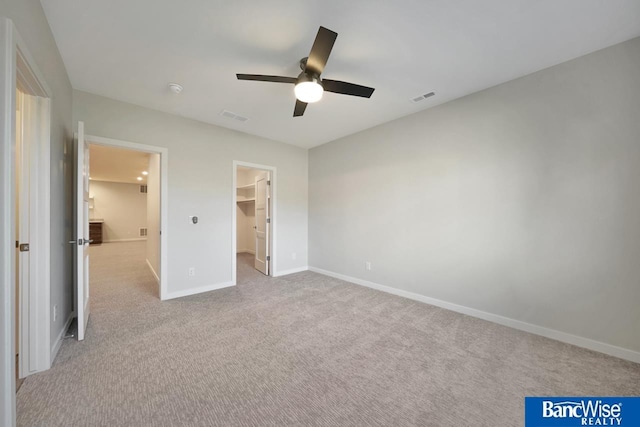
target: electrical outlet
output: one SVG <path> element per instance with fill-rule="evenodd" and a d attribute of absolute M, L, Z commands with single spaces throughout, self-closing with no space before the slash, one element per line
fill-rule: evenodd
<path fill-rule="evenodd" d="M 367 261 L 365 263 L 365 269 L 369 271 L 371 270 L 371 262 Z"/>
<path fill-rule="evenodd" d="M 57 320 L 57 313 L 58 309 L 57 311 L 57 305 L 54 305 L 53 308 L 53 322 L 56 322 Z"/>
<path fill-rule="evenodd" d="M 190 277 L 194 277 L 196 275 L 195 271 L 195 267 L 190 267 L 188 271 L 188 276 Z"/>
<path fill-rule="evenodd" d="M 294 252 L 291 254 L 292 260 L 296 260 L 297 258 L 297 254 Z"/>

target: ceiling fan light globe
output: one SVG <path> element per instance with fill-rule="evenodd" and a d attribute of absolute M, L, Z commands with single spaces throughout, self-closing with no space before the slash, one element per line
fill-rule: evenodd
<path fill-rule="evenodd" d="M 316 81 L 303 81 L 296 84 L 294 88 L 295 95 L 298 100 L 302 102 L 309 103 L 313 103 L 318 101 L 322 98 L 324 90 L 321 84 Z"/>

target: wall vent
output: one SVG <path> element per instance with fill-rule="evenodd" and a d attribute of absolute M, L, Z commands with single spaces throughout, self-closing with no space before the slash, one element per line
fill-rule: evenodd
<path fill-rule="evenodd" d="M 145 195 L 148 191 L 148 186 L 146 185 L 140 185 L 140 193 L 145 193 Z"/>
<path fill-rule="evenodd" d="M 221 116 L 242 122 L 247 122 L 245 121 L 250 120 L 248 118 L 237 114 L 227 110 L 222 110 L 220 113 Z"/>
<path fill-rule="evenodd" d="M 147 237 L 147 229 L 146 227 L 144 228 L 140 228 L 139 231 L 139 237 Z"/>
<path fill-rule="evenodd" d="M 411 99 L 412 102 L 417 103 L 423 100 L 433 96 L 435 95 L 435 92 L 431 92 L 426 94 L 425 94 Z"/>

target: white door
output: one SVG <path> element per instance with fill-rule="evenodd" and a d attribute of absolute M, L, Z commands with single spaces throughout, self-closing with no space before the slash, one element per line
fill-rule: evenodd
<path fill-rule="evenodd" d="M 77 337 L 79 341 L 84 339 L 90 313 L 89 296 L 89 186 L 89 148 L 85 138 L 83 122 L 78 122 L 78 129 L 76 151 L 76 208 L 77 212 L 76 233 L 76 257 L 77 269 L 76 273 L 75 306 L 77 317 Z"/>
<path fill-rule="evenodd" d="M 38 192 L 38 188 L 41 184 L 38 179 L 39 165 L 38 154 L 39 142 L 43 137 L 40 118 L 42 118 L 43 98 L 26 94 L 19 87 L 16 93 L 16 201 L 16 260 L 17 316 L 17 345 L 19 377 L 23 378 L 33 373 L 49 368 L 49 340 L 43 336 L 43 328 L 50 329 L 48 314 L 43 309 L 43 305 L 49 305 L 49 300 L 44 298 L 43 289 L 38 287 L 42 274 L 42 269 L 38 267 L 38 262 L 42 257 L 40 245 L 45 244 L 40 235 L 41 219 L 38 208 L 43 202 Z"/>
<path fill-rule="evenodd" d="M 256 230 L 255 253 L 255 268 L 264 274 L 269 275 L 270 254 L 269 252 L 270 210 L 270 189 L 269 172 L 261 172 L 255 178 L 255 212 Z"/>
<path fill-rule="evenodd" d="M 20 325 L 28 327 L 30 319 L 28 317 L 29 310 L 21 310 L 21 305 L 29 302 L 23 299 L 28 296 L 23 290 L 29 290 L 30 268 L 30 255 L 28 246 L 30 239 L 30 190 L 29 186 L 30 178 L 30 142 L 33 136 L 29 134 L 32 129 L 24 124 L 30 122 L 28 115 L 32 114 L 31 104 L 25 100 L 26 95 L 18 89 L 16 95 L 16 188 L 16 288 L 16 351 L 19 358 L 18 362 L 19 378 L 27 377 L 31 361 L 24 357 L 29 355 L 32 334 L 25 334 L 26 340 L 22 339 Z"/>

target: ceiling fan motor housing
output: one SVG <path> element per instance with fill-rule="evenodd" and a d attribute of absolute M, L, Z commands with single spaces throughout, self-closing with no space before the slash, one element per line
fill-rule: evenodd
<path fill-rule="evenodd" d="M 309 74 L 303 71 L 298 75 L 296 84 L 297 84 L 305 82 L 310 82 L 315 83 L 321 86 L 322 86 L 321 78 L 317 75 L 315 75 Z"/>

